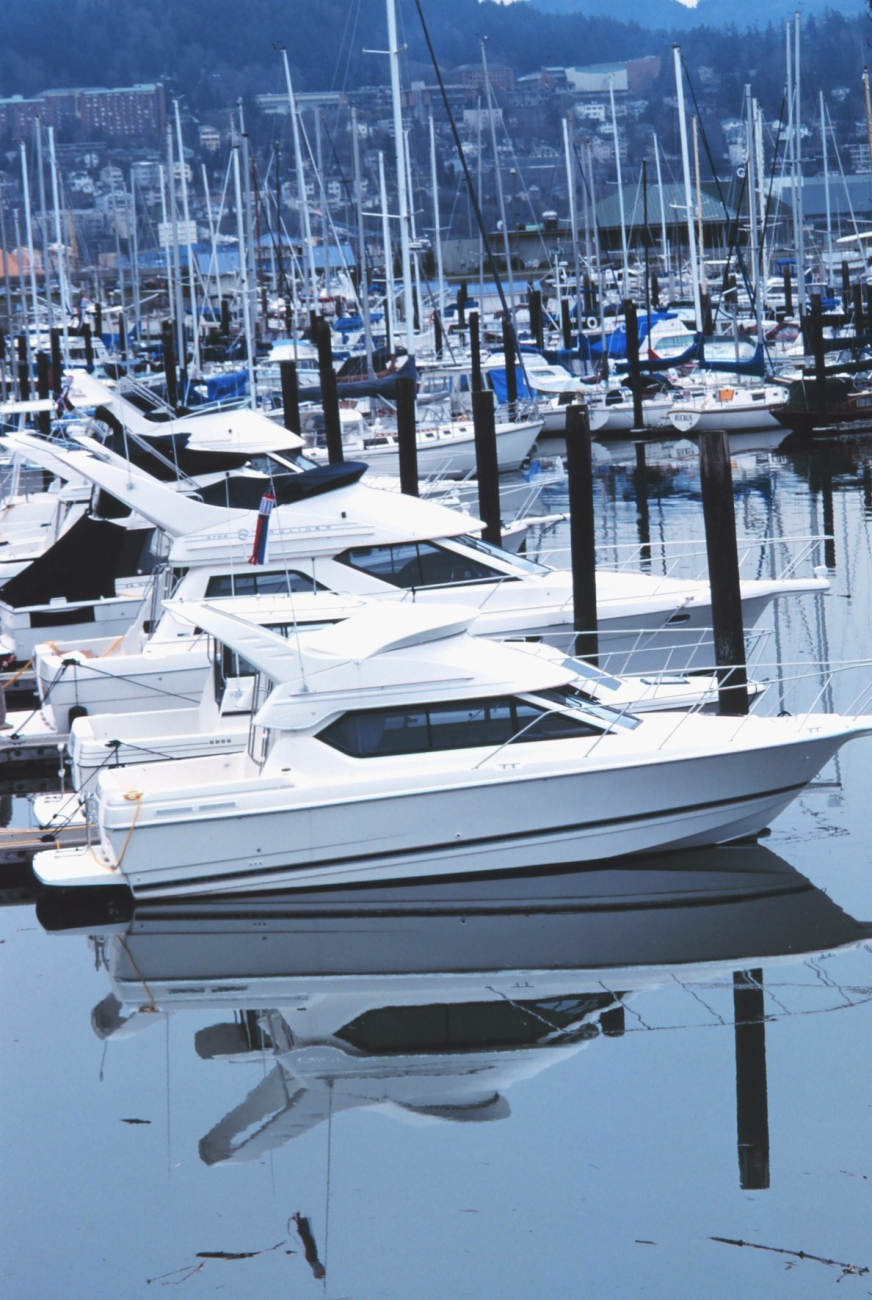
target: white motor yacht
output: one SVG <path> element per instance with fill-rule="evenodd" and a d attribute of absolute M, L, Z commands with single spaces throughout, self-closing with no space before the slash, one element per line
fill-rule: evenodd
<path fill-rule="evenodd" d="M 481 522 L 428 501 L 380 491 L 355 481 L 364 466 L 340 466 L 315 470 L 311 495 L 305 474 L 287 477 L 285 492 L 298 485 L 297 497 L 273 509 L 265 564 L 250 565 L 257 511 L 207 505 L 174 492 L 148 476 L 116 463 L 110 453 L 62 452 L 69 464 L 147 518 L 170 538 L 168 561 L 125 636 L 93 635 L 95 628 L 76 628 L 72 639 L 43 631 L 36 659 L 37 680 L 45 708 L 50 707 L 58 733 L 69 732 L 71 712 L 124 712 L 155 708 L 156 696 L 191 707 L 199 701 L 208 665 L 206 641 L 161 608 L 161 600 L 231 600 L 239 596 L 260 596 L 272 602 L 273 622 L 328 621 L 331 606 L 373 600 L 420 604 L 463 603 L 475 618 L 477 635 L 542 639 L 566 651 L 574 638 L 571 572 L 552 569 L 486 544 L 474 534 Z M 601 662 L 617 674 L 696 670 L 713 664 L 710 587 L 706 581 L 665 578 L 622 570 L 598 573 L 598 613 Z M 774 598 L 829 589 L 825 578 L 760 580 L 742 582 L 743 622 L 749 630 Z M 271 480 L 254 476 L 250 482 L 262 490 Z M 324 597 L 329 608 L 322 616 L 316 602 Z"/>
<path fill-rule="evenodd" d="M 530 868 L 726 842 L 759 834 L 849 738 L 872 734 L 872 716 L 728 717 L 662 713 L 634 716 L 591 703 L 573 662 L 541 657 L 467 635 L 472 616 L 461 607 L 374 606 L 334 628 L 288 638 L 203 604 L 187 616 L 258 669 L 249 742 L 246 752 L 101 771 L 91 805 L 98 843 L 37 854 L 33 868 L 45 885 L 79 887 L 125 882 L 140 897 L 302 888 Z M 280 683 L 267 694 L 266 680 Z"/>

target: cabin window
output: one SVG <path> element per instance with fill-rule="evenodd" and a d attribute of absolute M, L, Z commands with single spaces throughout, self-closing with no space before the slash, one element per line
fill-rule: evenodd
<path fill-rule="evenodd" d="M 521 699 L 502 697 L 497 699 L 448 702 L 417 707 L 411 706 L 349 712 L 327 726 L 317 738 L 350 756 L 359 758 L 398 756 L 415 753 L 498 746 L 517 737 L 518 743 L 603 734 L 604 728 L 591 719 L 557 712 Z"/>
<path fill-rule="evenodd" d="M 222 597 L 283 594 L 294 593 L 312 593 L 327 589 L 310 575 L 301 572 L 281 570 L 281 571 L 247 572 L 212 576 L 209 580 L 206 592 L 206 599 Z"/>
<path fill-rule="evenodd" d="M 396 587 L 405 588 L 454 585 L 502 578 L 507 576 L 477 558 L 460 554 L 429 542 L 420 542 L 384 546 L 353 548 L 336 557 L 339 561 Z"/>

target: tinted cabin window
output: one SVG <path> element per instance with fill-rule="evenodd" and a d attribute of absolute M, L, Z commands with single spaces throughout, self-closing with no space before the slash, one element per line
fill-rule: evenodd
<path fill-rule="evenodd" d="M 338 556 L 339 561 L 397 587 L 405 588 L 447 585 L 499 578 L 505 575 L 478 559 L 462 555 L 430 542 L 420 542 L 374 547 L 354 548 Z"/>
<path fill-rule="evenodd" d="M 306 593 L 327 589 L 321 583 L 317 583 L 311 576 L 295 571 L 270 572 L 264 572 L 217 575 L 210 578 L 207 587 L 206 598 L 271 594 Z"/>
<path fill-rule="evenodd" d="M 462 701 L 411 708 L 374 709 L 345 714 L 319 733 L 319 739 L 353 758 L 383 757 L 425 752 L 499 746 L 517 736 L 519 742 L 536 741 L 602 734 L 602 728 L 584 719 L 550 711 L 513 697 L 488 700 Z"/>

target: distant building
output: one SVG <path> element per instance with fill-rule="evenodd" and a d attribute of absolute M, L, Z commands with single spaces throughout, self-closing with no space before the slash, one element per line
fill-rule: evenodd
<path fill-rule="evenodd" d="M 485 81 L 484 70 L 480 64 L 458 66 L 454 75 L 458 83 L 467 90 L 473 90 L 485 93 Z M 492 90 L 505 93 L 514 90 L 515 84 L 515 77 L 514 70 L 504 65 L 496 64 L 488 64 L 488 77 Z"/>
<path fill-rule="evenodd" d="M 586 67 L 568 67 L 565 74 L 570 91 L 581 94 L 608 94 L 611 88 L 616 92 L 627 92 L 629 85 L 626 64 L 620 63 L 590 65 Z"/>
<path fill-rule="evenodd" d="M 88 132 L 99 131 L 111 136 L 137 137 L 163 131 L 166 125 L 166 114 L 164 88 L 160 82 L 113 89 L 87 88 L 44 91 L 41 95 L 28 99 L 17 96 L 0 100 L 0 138 L 21 139 L 28 133 L 36 120 L 55 129 L 68 121 L 78 119 Z"/>
<path fill-rule="evenodd" d="M 216 127 L 209 125 L 200 125 L 198 129 L 200 147 L 207 152 L 216 152 L 220 149 L 221 143 L 221 135 Z"/>

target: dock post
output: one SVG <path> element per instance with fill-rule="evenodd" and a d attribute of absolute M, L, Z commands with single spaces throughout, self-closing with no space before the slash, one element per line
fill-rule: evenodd
<path fill-rule="evenodd" d="M 479 313 L 473 310 L 469 317 L 469 325 L 472 393 L 481 392 L 483 387 L 481 367 L 480 344 Z"/>
<path fill-rule="evenodd" d="M 434 331 L 434 340 L 435 354 L 437 359 L 441 360 L 443 356 L 443 334 L 441 314 L 438 308 L 434 313 L 433 317 Z"/>
<path fill-rule="evenodd" d="M 859 337 L 864 331 L 863 289 L 859 283 L 855 283 L 852 287 L 853 315 L 853 320 L 855 336 Z"/>
<path fill-rule="evenodd" d="M 849 267 L 847 261 L 841 261 L 842 305 L 842 313 L 844 318 L 847 319 L 849 313 L 851 298 L 851 289 Z"/>
<path fill-rule="evenodd" d="M 865 287 L 865 322 L 867 331 L 872 329 L 872 285 L 867 284 Z"/>
<path fill-rule="evenodd" d="M 636 305 L 631 299 L 625 299 L 623 303 L 629 376 L 633 399 L 633 432 L 638 434 L 644 431 L 644 417 L 642 400 L 637 313 Z"/>
<path fill-rule="evenodd" d="M 332 355 L 332 332 L 329 325 L 323 318 L 315 317 L 312 322 L 312 331 L 317 348 L 323 414 L 329 463 L 338 464 L 344 461 L 338 391 Z"/>
<path fill-rule="evenodd" d="M 492 392 L 480 390 L 473 392 L 472 403 L 476 456 L 479 505 L 479 515 L 485 523 L 483 534 L 484 540 L 499 547 L 502 542 L 498 460 L 497 455 L 494 398 Z"/>
<path fill-rule="evenodd" d="M 25 402 L 30 400 L 31 390 L 30 374 L 28 365 L 27 348 L 27 338 L 22 334 L 17 337 L 18 363 L 19 400 Z"/>
<path fill-rule="evenodd" d="M 542 297 L 541 290 L 533 289 L 529 295 L 530 328 L 536 347 L 540 352 L 544 350 L 544 326 L 542 310 Z"/>
<path fill-rule="evenodd" d="M 467 281 L 461 281 L 457 294 L 456 299 L 458 318 L 458 324 L 462 332 L 466 327 L 466 306 L 469 299 Z"/>
<path fill-rule="evenodd" d="M 51 387 L 55 396 L 59 396 L 62 388 L 63 370 L 60 341 L 61 333 L 57 327 L 53 327 L 50 332 L 51 370 Z"/>
<path fill-rule="evenodd" d="M 49 396 L 49 363 L 47 354 L 41 350 L 36 353 L 37 385 L 37 395 L 40 400 L 47 400 Z M 51 431 L 50 414 L 46 411 L 39 411 L 37 419 L 37 424 L 40 431 L 44 436 L 48 436 Z"/>
<path fill-rule="evenodd" d="M 733 973 L 734 1020 L 736 1075 L 737 1142 L 740 1186 L 744 1190 L 764 1190 L 770 1186 L 769 1160 L 770 1150 L 769 1137 L 767 1075 L 765 1040 L 765 1016 L 762 969 Z"/>
<path fill-rule="evenodd" d="M 286 429 L 297 434 L 301 434 L 301 424 L 299 402 L 299 385 L 296 361 L 290 360 L 282 360 L 279 364 L 283 412 L 283 422 Z"/>
<path fill-rule="evenodd" d="M 596 593 L 595 548 L 595 530 L 591 441 L 587 407 L 576 402 L 567 406 L 566 424 L 567 474 L 570 511 L 570 542 L 574 609 L 575 655 L 596 662 L 599 655 Z"/>
<path fill-rule="evenodd" d="M 416 382 L 411 376 L 401 376 L 396 381 L 396 407 L 400 481 L 400 489 L 402 493 L 417 497 L 419 493 L 416 422 Z"/>
<path fill-rule="evenodd" d="M 719 687 L 719 712 L 723 715 L 743 715 L 749 712 L 743 625 L 733 492 L 728 435 L 723 431 L 707 431 L 699 435 L 702 497 L 709 573 L 715 657 Z"/>
<path fill-rule="evenodd" d="M 84 345 L 86 368 L 89 373 L 93 371 L 94 365 L 94 359 L 92 335 L 90 322 L 84 321 L 81 327 L 82 336 L 84 341 Z"/>
<path fill-rule="evenodd" d="M 517 403 L 517 378 L 515 366 L 515 355 L 514 332 L 512 321 L 504 316 L 502 323 L 502 338 L 504 361 L 506 376 L 507 401 L 511 418 L 515 418 Z"/>
<path fill-rule="evenodd" d="M 570 307 L 568 297 L 561 299 L 561 321 L 563 345 L 566 350 L 571 349 L 572 339 L 572 333 L 570 313 Z"/>
<path fill-rule="evenodd" d="M 178 412 L 178 393 L 173 322 L 165 319 L 162 323 L 162 352 L 168 402 L 174 412 Z"/>
<path fill-rule="evenodd" d="M 783 282 L 785 302 L 785 311 L 787 316 L 793 316 L 793 308 L 792 287 L 790 267 L 786 264 L 783 269 Z"/>
<path fill-rule="evenodd" d="M 94 332 L 97 336 L 102 339 L 103 325 L 102 304 L 99 302 L 94 302 Z"/>
<path fill-rule="evenodd" d="M 826 408 L 826 366 L 823 339 L 823 329 L 822 302 L 820 293 L 813 293 L 811 297 L 811 307 L 809 321 L 809 325 L 815 372 L 815 384 L 817 391 L 817 400 L 819 409 L 824 412 Z"/>

